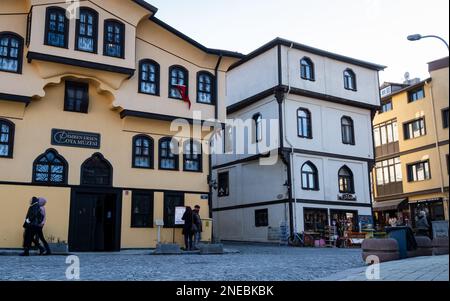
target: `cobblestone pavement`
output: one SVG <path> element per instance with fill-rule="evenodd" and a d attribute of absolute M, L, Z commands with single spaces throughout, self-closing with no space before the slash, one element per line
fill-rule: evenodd
<path fill-rule="evenodd" d="M 420 257 L 397 261 L 382 263 L 379 270 L 379 281 L 449 281 L 449 255 L 443 255 L 445 256 Z M 357 268 L 337 273 L 329 277 L 324 278 L 319 280 L 330 281 L 367 281 L 366 268 Z"/>
<path fill-rule="evenodd" d="M 213 255 L 159 256 L 151 256 L 146 252 L 125 252 L 118 254 L 78 254 L 80 261 L 80 280 L 164 280 L 187 281 L 205 280 L 212 281 L 233 281 L 246 280 L 259 281 L 310 280 L 325 277 L 343 270 L 364 266 L 361 257 L 361 249 L 312 249 L 257 245 L 232 244 L 224 246 L 229 249 L 239 250 L 239 254 Z M 39 257 L 35 256 L 24 258 L 16 256 L 0 256 L 0 280 L 66 280 L 66 256 Z"/>

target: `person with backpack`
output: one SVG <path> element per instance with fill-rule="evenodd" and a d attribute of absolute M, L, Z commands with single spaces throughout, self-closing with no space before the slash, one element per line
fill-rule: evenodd
<path fill-rule="evenodd" d="M 41 220 L 41 210 L 39 204 L 39 200 L 37 197 L 33 197 L 30 203 L 23 226 L 25 230 L 24 234 L 23 253 L 20 254 L 20 256 L 30 256 L 29 252 L 32 244 L 35 240 L 36 232 L 36 227 L 40 224 Z"/>
<path fill-rule="evenodd" d="M 193 212 L 191 207 L 186 207 L 186 211 L 183 215 L 182 220 L 184 221 L 183 230 L 182 234 L 184 235 L 185 245 L 185 250 L 188 251 L 192 251 L 193 249 L 193 237 L 194 233 L 193 228 Z"/>

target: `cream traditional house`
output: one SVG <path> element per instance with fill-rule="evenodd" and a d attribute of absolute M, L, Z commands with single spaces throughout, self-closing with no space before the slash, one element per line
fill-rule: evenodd
<path fill-rule="evenodd" d="M 22 224 L 30 199 L 35 196 L 48 198 L 48 222 L 45 229 L 47 236 L 66 242 L 72 251 L 103 251 L 154 247 L 157 242 L 156 219 L 165 221 L 160 238 L 164 242 L 181 241 L 181 232 L 174 224 L 174 207 L 201 204 L 206 232 L 211 231 L 210 211 L 210 157 L 205 151 L 209 146 L 208 134 L 213 130 L 205 126 L 200 136 L 193 140 L 190 132 L 180 132 L 172 121 L 181 118 L 191 124 L 210 119 L 225 120 L 225 73 L 231 65 L 243 57 L 240 53 L 206 48 L 155 17 L 157 9 L 143 0 L 88 0 L 69 2 L 58 0 L 1 0 L 0 11 L 0 205 L 0 248 L 20 248 L 22 243 Z M 204 234 L 206 240 L 211 238 L 210 232 Z M 189 97 L 192 107 L 186 102 Z"/>

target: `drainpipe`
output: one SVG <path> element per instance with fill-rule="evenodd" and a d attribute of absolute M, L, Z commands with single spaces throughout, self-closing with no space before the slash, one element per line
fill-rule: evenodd
<path fill-rule="evenodd" d="M 218 111 L 219 102 L 218 83 L 219 85 L 218 74 L 218 70 L 222 61 L 223 56 L 220 52 L 219 56 L 214 72 L 215 83 L 214 87 L 215 105 L 214 103 L 215 111 L 215 120 L 220 122 L 219 117 L 219 109 Z M 211 145 L 211 141 L 208 141 L 209 145 L 209 152 L 208 156 L 209 166 L 208 182 L 209 190 L 209 194 L 208 198 L 209 202 L 209 217 L 212 218 L 213 216 L 213 210 L 212 206 L 213 206 L 212 202 L 213 188 L 211 185 L 212 175 L 212 164 Z M 213 225 L 212 226 L 212 239 L 213 243 L 215 241 Z M 214 130 L 212 131 L 215 131 L 215 127 Z"/>
<path fill-rule="evenodd" d="M 435 137 L 435 145 L 437 150 L 438 156 L 438 163 L 440 167 L 439 172 L 440 170 L 440 183 L 441 193 L 443 194 L 445 193 L 444 184 L 441 155 L 439 144 L 437 121 L 435 108 L 434 97 L 434 91 L 432 86 L 432 82 L 426 82 L 426 85 L 429 86 L 430 91 L 432 108 L 433 114 L 433 118 Z"/>
<path fill-rule="evenodd" d="M 294 166 L 293 167 L 294 161 L 294 147 L 292 143 L 289 139 L 287 133 L 287 126 L 286 122 L 283 122 L 283 127 L 285 136 L 281 137 L 283 140 L 283 148 L 285 140 L 290 148 L 288 167 L 288 181 L 290 184 L 290 193 L 292 216 L 293 221 L 293 225 L 291 225 L 291 234 L 298 233 L 297 224 L 297 203 L 295 174 L 293 174 Z M 290 52 L 293 48 L 294 44 L 292 43 L 287 52 L 287 64 L 288 88 L 282 104 L 284 113 L 287 113 L 286 106 L 286 100 L 290 94 L 291 88 L 290 80 L 289 57 Z"/>

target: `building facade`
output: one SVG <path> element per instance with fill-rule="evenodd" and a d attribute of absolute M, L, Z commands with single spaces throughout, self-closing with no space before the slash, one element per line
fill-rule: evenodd
<path fill-rule="evenodd" d="M 157 240 L 156 220 L 164 221 L 161 242 L 182 242 L 181 231 L 174 223 L 174 207 L 200 205 L 206 231 L 210 231 L 210 188 L 208 181 L 210 175 L 209 136 L 215 123 L 201 124 L 206 119 L 225 120 L 225 73 L 229 66 L 242 58 L 242 54 L 221 50 L 209 49 L 184 35 L 155 17 L 157 9 L 143 0 L 93 0 L 79 1 L 80 9 L 65 1 L 35 0 L 3 0 L 0 9 L 0 204 L 3 209 L 0 214 L 0 248 L 21 248 L 23 233 L 22 225 L 31 197 L 36 196 L 48 198 L 46 235 L 52 241 L 66 242 L 72 251 L 109 251 L 122 249 L 155 247 Z M 202 125 L 197 136 L 192 134 L 197 123 Z M 205 233 L 205 240 L 211 239 L 210 233 Z M 192 107 L 186 102 L 189 96 Z"/>
<path fill-rule="evenodd" d="M 214 233 L 219 239 L 242 241 L 277 242 L 290 234 L 307 232 L 322 236 L 329 225 L 342 225 L 346 231 L 360 231 L 360 221 L 370 220 L 372 211 L 369 176 L 374 160 L 374 149 L 371 131 L 372 114 L 378 109 L 380 102 L 378 74 L 384 67 L 331 53 L 278 38 L 255 51 L 242 60 L 231 66 L 227 74 L 227 108 L 229 121 L 223 134 L 214 141 L 214 148 L 218 154 L 213 156 L 213 177 L 217 188 L 213 194 L 213 217 L 215 222 Z"/>
<path fill-rule="evenodd" d="M 448 220 L 448 198 L 449 176 L 448 172 L 449 140 L 448 122 L 449 114 L 449 97 L 448 93 L 449 69 L 449 57 L 429 63 L 430 78 L 423 81 L 413 81 L 406 84 L 396 84 L 388 83 L 382 87 L 382 108 L 376 115 L 374 121 L 374 132 L 376 151 L 376 166 L 373 173 L 373 179 L 375 199 L 374 208 L 378 226 L 382 228 L 386 225 L 389 218 L 395 216 L 403 222 L 410 225 L 414 228 L 417 213 L 423 210 L 428 213 L 430 222 L 435 221 Z"/>

